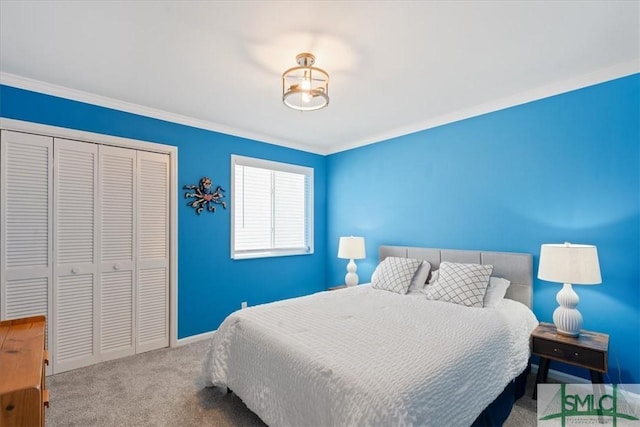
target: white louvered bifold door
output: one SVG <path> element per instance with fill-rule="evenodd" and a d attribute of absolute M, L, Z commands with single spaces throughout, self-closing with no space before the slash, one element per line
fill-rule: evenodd
<path fill-rule="evenodd" d="M 169 342 L 168 314 L 169 294 L 169 155 L 138 151 L 137 156 L 137 229 L 138 254 L 137 265 L 138 270 L 137 281 L 137 310 L 136 333 L 137 339 L 136 352 L 138 353 L 168 346 Z"/>
<path fill-rule="evenodd" d="M 54 297 L 53 312 L 54 334 L 54 372 L 58 373 L 67 370 L 92 364 L 98 361 L 97 323 L 98 303 L 96 284 L 98 279 L 97 256 L 98 249 L 97 234 L 97 162 L 98 146 L 94 144 L 60 139 L 54 139 L 54 146 L 54 281 Z"/>
<path fill-rule="evenodd" d="M 135 289 L 134 285 L 135 269 L 135 206 L 134 199 L 136 150 L 106 146 L 99 146 L 99 197 L 101 249 L 100 254 L 100 360 L 107 360 L 134 354 L 134 323 Z"/>
<path fill-rule="evenodd" d="M 46 372 L 59 373 L 98 362 L 169 346 L 170 195 L 170 155 L 18 132 L 2 130 L 0 134 L 0 320 L 43 314 L 47 316 L 47 343 L 52 363 Z"/>
<path fill-rule="evenodd" d="M 48 321 L 51 317 L 51 307 L 48 301 L 52 291 L 52 222 L 51 218 L 52 192 L 51 186 L 53 150 L 53 138 L 2 130 L 0 136 L 0 219 L 0 320 L 39 315 L 45 315 Z M 51 348 L 50 322 L 47 324 L 47 347 Z"/>

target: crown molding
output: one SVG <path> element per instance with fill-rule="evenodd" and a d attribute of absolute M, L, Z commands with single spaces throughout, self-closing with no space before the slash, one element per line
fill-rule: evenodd
<path fill-rule="evenodd" d="M 327 154 L 321 149 L 274 138 L 265 134 L 255 133 L 220 124 L 198 119 L 111 98 L 82 91 L 4 72 L 0 72 L 0 84 L 26 90 L 107 108 L 188 126 L 256 141 L 322 155 Z"/>
<path fill-rule="evenodd" d="M 546 85 L 514 95 L 435 117 L 387 132 L 382 133 L 360 141 L 336 145 L 329 148 L 325 154 L 332 154 L 391 139 L 436 127 L 515 106 L 572 91 L 601 83 L 635 74 L 640 72 L 640 59 L 635 59 L 571 78 Z"/>
<path fill-rule="evenodd" d="M 399 137 L 421 131 L 530 102 L 557 95 L 634 74 L 640 73 L 640 59 L 634 59 L 572 78 L 546 85 L 514 95 L 456 111 L 381 133 L 362 140 L 342 143 L 327 147 L 314 147 L 277 139 L 265 134 L 255 133 L 227 126 L 110 98 L 12 74 L 0 72 L 0 84 L 99 106 L 197 128 L 261 142 L 276 145 L 320 155 L 329 155 Z"/>

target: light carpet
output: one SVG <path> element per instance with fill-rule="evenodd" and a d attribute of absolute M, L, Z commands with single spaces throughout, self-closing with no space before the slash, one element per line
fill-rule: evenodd
<path fill-rule="evenodd" d="M 47 387 L 50 391 L 50 408 L 46 410 L 46 425 L 51 426 L 214 426 L 218 427 L 245 426 L 264 426 L 263 422 L 243 404 L 237 396 L 218 389 L 206 387 L 200 376 L 201 364 L 208 341 L 202 341 L 178 347 L 158 350 L 103 363 L 47 377 Z M 530 398 L 534 377 L 529 375 L 527 394 L 517 402 L 505 426 L 510 427 L 536 426 L 536 402 Z"/>

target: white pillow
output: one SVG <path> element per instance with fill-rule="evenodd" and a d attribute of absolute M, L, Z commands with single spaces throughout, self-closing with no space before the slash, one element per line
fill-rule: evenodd
<path fill-rule="evenodd" d="M 504 297 L 508 288 L 510 285 L 510 281 L 506 279 L 497 277 L 490 277 L 489 284 L 487 288 L 486 293 L 484 297 L 484 307 L 495 307 Z"/>
<path fill-rule="evenodd" d="M 377 267 L 372 277 L 372 282 L 371 286 L 374 288 L 387 290 L 401 294 L 406 294 L 413 278 L 416 272 L 422 263 L 422 260 L 396 257 L 386 257 Z"/>
<path fill-rule="evenodd" d="M 422 262 L 412 278 L 411 283 L 407 292 L 420 291 L 424 288 L 431 269 L 431 264 L 427 261 L 422 261 Z"/>
<path fill-rule="evenodd" d="M 439 274 L 439 270 L 434 270 L 436 271 L 432 271 L 432 273 L 428 283 L 428 285 L 432 285 L 438 280 Z"/>
<path fill-rule="evenodd" d="M 493 265 L 468 264 L 444 262 L 440 264 L 438 280 L 432 285 L 427 288 L 426 295 L 428 299 L 444 301 L 472 307 L 483 307 L 483 301 L 493 268 Z"/>

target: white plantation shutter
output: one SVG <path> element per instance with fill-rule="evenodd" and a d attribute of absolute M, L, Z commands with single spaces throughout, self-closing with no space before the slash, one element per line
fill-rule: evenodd
<path fill-rule="evenodd" d="M 232 247 L 231 254 L 232 258 L 244 258 L 313 253 L 313 169 L 305 167 L 238 156 L 232 156 Z"/>
<path fill-rule="evenodd" d="M 135 210 L 134 200 L 136 151 L 119 147 L 100 146 L 99 151 L 100 230 L 101 241 L 100 260 L 100 347 L 101 361 L 135 354 L 134 339 L 134 318 L 135 294 L 134 290 L 135 254 L 134 228 Z"/>
<path fill-rule="evenodd" d="M 137 339 L 136 352 L 138 353 L 168 346 L 169 342 L 168 306 L 169 302 L 169 167 L 169 155 L 144 152 L 137 152 L 137 217 L 138 243 L 137 310 Z"/>
<path fill-rule="evenodd" d="M 44 314 L 47 318 L 47 347 L 51 349 L 50 319 L 52 314 L 49 298 L 52 288 L 52 221 L 50 213 L 53 198 L 51 184 L 52 179 L 53 139 L 49 137 L 7 131 L 3 130 L 0 135 L 0 226 L 0 319 L 11 319 Z"/>
<path fill-rule="evenodd" d="M 54 139 L 54 183 L 54 281 L 53 305 L 54 341 L 54 371 L 59 372 L 95 363 L 98 359 L 96 326 L 98 321 L 95 311 L 98 303 L 98 296 L 95 291 L 98 271 L 97 264 L 97 195 L 98 145 L 70 140 Z"/>

